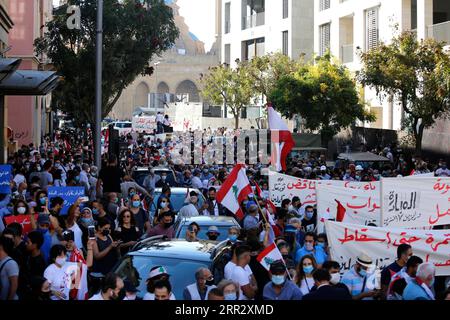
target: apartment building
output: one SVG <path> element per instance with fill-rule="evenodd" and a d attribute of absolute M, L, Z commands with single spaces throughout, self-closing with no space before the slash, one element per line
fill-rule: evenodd
<path fill-rule="evenodd" d="M 388 43 L 397 32 L 412 30 L 416 32 L 419 40 L 431 37 L 450 44 L 450 1 L 446 0 L 315 0 L 314 4 L 314 51 L 321 56 L 328 50 L 351 70 L 356 71 L 362 67 L 358 54 L 358 50 L 367 50 L 375 46 L 381 41 Z M 377 121 L 368 126 L 376 128 L 399 130 L 401 126 L 402 112 L 401 105 L 395 102 L 380 101 L 373 90 L 364 87 L 362 94 L 369 104 L 371 109 L 377 116 Z"/>

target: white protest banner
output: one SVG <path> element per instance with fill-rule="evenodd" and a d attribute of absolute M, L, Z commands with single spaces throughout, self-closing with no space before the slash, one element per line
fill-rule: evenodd
<path fill-rule="evenodd" d="M 368 190 L 360 189 L 351 189 L 343 187 L 333 186 L 323 184 L 316 185 L 317 201 L 317 215 L 318 213 L 317 227 L 319 233 L 324 232 L 323 228 L 325 220 L 335 220 L 339 209 L 339 221 L 361 225 L 367 225 L 371 222 L 377 226 L 381 226 L 381 208 L 380 189 L 379 184 L 372 184 Z"/>
<path fill-rule="evenodd" d="M 326 221 L 327 238 L 329 243 L 330 249 L 331 259 L 341 264 L 341 271 L 345 271 L 351 268 L 354 264 L 358 255 L 363 251 L 372 258 L 374 265 L 378 268 L 382 268 L 395 261 L 397 247 L 401 244 L 406 243 L 412 246 L 413 254 L 419 256 L 426 262 L 430 262 L 434 264 L 436 268 L 436 275 L 450 275 L 450 230 L 418 230 L 395 228 L 370 227 L 339 222 Z"/>
<path fill-rule="evenodd" d="M 135 132 L 141 132 L 145 131 L 148 133 L 153 132 L 153 129 L 156 129 L 156 120 L 155 122 L 156 117 L 154 116 L 143 116 L 141 117 L 133 117 L 132 122 L 132 127 Z"/>
<path fill-rule="evenodd" d="M 416 174 L 403 177 L 405 178 L 419 178 L 434 177 L 434 172 L 430 172 L 431 173 Z"/>
<path fill-rule="evenodd" d="M 450 178 L 438 177 L 430 177 L 428 178 L 390 178 L 382 179 L 382 216 L 383 226 L 390 227 L 403 227 L 407 228 L 418 227 L 434 226 L 450 224 Z"/>
<path fill-rule="evenodd" d="M 347 188 L 351 192 L 354 190 L 366 190 L 379 189 L 380 182 L 360 182 L 336 180 L 309 180 L 278 173 L 274 171 L 269 171 L 269 187 L 270 199 L 276 206 L 280 206 L 283 199 L 288 199 L 292 200 L 293 196 L 298 196 L 303 206 L 304 204 L 316 205 L 316 184 L 326 185 Z"/>

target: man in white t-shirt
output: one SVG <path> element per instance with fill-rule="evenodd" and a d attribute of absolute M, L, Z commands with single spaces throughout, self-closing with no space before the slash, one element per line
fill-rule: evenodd
<path fill-rule="evenodd" d="M 236 254 L 237 260 L 236 267 L 232 271 L 230 279 L 231 280 L 239 284 L 239 288 L 240 292 L 239 297 L 240 300 L 253 300 L 258 290 L 257 286 L 256 281 L 253 275 L 249 275 L 248 271 L 245 269 L 247 268 L 251 258 L 250 254 L 251 250 L 249 246 L 243 245 L 236 248 Z"/>
<path fill-rule="evenodd" d="M 89 300 L 117 300 L 119 297 L 120 292 L 124 287 L 124 282 L 117 274 L 113 273 L 108 273 L 110 274 L 107 274 L 103 282 L 102 286 L 101 291 L 90 298 Z"/>
<path fill-rule="evenodd" d="M 237 265 L 236 248 L 237 250 L 238 246 L 234 246 L 232 258 L 225 266 L 224 271 L 224 278 L 228 280 L 230 280 L 233 272 Z M 245 270 L 248 272 L 249 276 L 253 275 L 253 273 L 249 265 L 248 264 L 245 266 Z"/>

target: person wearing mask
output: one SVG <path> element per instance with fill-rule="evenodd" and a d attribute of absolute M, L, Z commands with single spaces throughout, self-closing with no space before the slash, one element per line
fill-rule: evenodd
<path fill-rule="evenodd" d="M 311 206 L 309 205 L 305 207 L 305 215 L 302 221 L 302 225 L 305 231 L 308 232 L 314 232 L 316 228 L 317 220 L 317 213 L 316 215 L 314 208 Z"/>
<path fill-rule="evenodd" d="M 101 168 L 98 179 L 97 180 L 97 184 L 96 191 L 99 196 L 103 190 L 103 194 L 106 195 L 111 192 L 120 193 L 122 188 L 120 186 L 121 180 L 124 175 L 121 169 L 117 165 L 117 157 L 114 155 L 110 155 L 107 166 Z"/>
<path fill-rule="evenodd" d="M 111 272 L 107 274 L 104 278 L 100 292 L 92 296 L 89 300 L 97 301 L 102 300 L 120 300 L 120 294 L 124 287 L 124 281 L 116 274 Z"/>
<path fill-rule="evenodd" d="M 52 169 L 53 165 L 51 160 L 47 160 L 44 164 L 43 169 L 38 175 L 40 179 L 40 186 L 43 190 L 47 190 L 48 186 L 52 186 L 53 184 L 53 177 L 51 173 L 50 172 Z"/>
<path fill-rule="evenodd" d="M 286 267 L 283 261 L 277 260 L 270 264 L 270 272 L 271 282 L 267 283 L 264 287 L 263 292 L 263 300 L 302 300 L 303 295 L 301 291 L 291 280 L 287 279 L 287 272 Z"/>
<path fill-rule="evenodd" d="M 442 177 L 450 177 L 450 170 L 447 166 L 447 163 L 442 159 L 441 158 L 439 162 L 439 166 L 438 168 L 435 172 L 435 176 Z"/>
<path fill-rule="evenodd" d="M 67 249 L 62 245 L 58 244 L 53 246 L 50 251 L 50 264 L 45 270 L 43 275 L 50 283 L 52 292 L 51 296 L 51 300 L 69 300 L 69 295 L 71 284 L 75 279 L 76 269 L 76 264 L 67 263 Z"/>
<path fill-rule="evenodd" d="M 145 231 L 150 229 L 151 225 L 149 220 L 149 216 L 147 212 L 142 208 L 140 195 L 139 197 L 138 193 L 131 196 L 131 197 L 129 205 L 129 210 L 133 215 L 133 220 L 135 221 L 135 225 L 138 229 L 140 234 L 144 233 Z"/>
<path fill-rule="evenodd" d="M 295 228 L 295 235 L 296 247 L 299 248 L 305 245 L 304 244 L 305 233 L 302 229 L 302 220 L 299 218 L 292 218 L 288 220 L 288 225 L 289 225 Z"/>
<path fill-rule="evenodd" d="M 198 195 L 196 191 L 190 191 L 189 195 L 185 200 L 185 205 L 180 209 L 179 214 L 183 217 L 190 217 L 199 216 L 200 214 L 200 209 L 198 206 Z"/>
<path fill-rule="evenodd" d="M 277 246 L 283 258 L 283 260 L 287 269 L 289 270 L 293 269 L 295 270 L 296 268 L 294 260 L 291 258 L 290 249 L 290 245 L 286 242 L 279 242 Z"/>
<path fill-rule="evenodd" d="M 313 272 L 313 277 L 315 284 L 316 290 L 312 291 L 304 296 L 303 300 L 307 301 L 328 300 L 353 300 L 347 289 L 340 288 L 335 286 L 330 283 L 331 279 L 331 276 L 327 270 L 323 269 L 318 269 Z"/>
<path fill-rule="evenodd" d="M 249 263 L 251 258 L 250 254 L 251 250 L 249 246 L 245 245 L 242 245 L 236 248 L 236 266 L 233 270 L 230 279 L 234 281 L 239 284 L 240 293 L 239 294 L 240 300 L 252 300 L 256 295 L 258 289 L 253 275 L 249 275 L 246 269 Z"/>
<path fill-rule="evenodd" d="M 423 263 L 423 260 L 419 257 L 415 256 L 411 256 L 408 260 L 405 267 L 404 267 L 396 274 L 392 275 L 388 290 L 387 291 L 387 300 L 402 300 L 403 293 L 405 288 L 416 276 L 419 265 Z"/>
<path fill-rule="evenodd" d="M 132 179 L 128 174 L 123 177 L 123 181 L 120 186 L 121 186 L 121 191 L 122 195 L 130 195 L 130 199 L 131 198 L 130 189 L 134 189 L 134 194 L 138 193 L 135 191 L 138 191 L 145 196 L 150 196 L 150 194 L 146 189 L 142 187 Z"/>
<path fill-rule="evenodd" d="M 184 300 L 207 300 L 208 295 L 210 290 L 217 287 L 214 284 L 214 280 L 213 276 L 211 272 L 208 268 L 200 268 L 196 271 L 195 276 L 196 282 L 189 285 L 185 288 L 183 292 L 183 296 Z"/>
<path fill-rule="evenodd" d="M 391 281 L 391 276 L 397 273 L 405 267 L 408 260 L 413 254 L 411 245 L 402 243 L 397 248 L 397 259 L 392 263 L 384 268 L 381 273 L 381 298 L 386 300 L 388 288 Z"/>
<path fill-rule="evenodd" d="M 306 255 L 301 258 L 299 263 L 297 267 L 297 280 L 296 282 L 300 289 L 303 295 L 305 295 L 311 292 L 314 285 L 314 280 L 312 274 L 317 268 L 317 264 L 313 256 L 309 255 Z"/>
<path fill-rule="evenodd" d="M 230 280 L 225 280 L 225 279 L 221 281 L 220 281 L 217 287 L 222 293 L 223 291 L 224 300 L 229 301 L 235 301 L 239 300 L 239 285 L 234 282 Z"/>
<path fill-rule="evenodd" d="M 88 240 L 88 230 L 89 226 L 95 226 L 96 222 L 94 219 L 92 211 L 89 206 L 85 207 L 81 210 L 81 212 L 80 217 L 77 223 L 79 227 L 82 232 L 82 240 L 83 248 L 87 248 L 86 247 Z"/>
<path fill-rule="evenodd" d="M 66 225 L 66 229 L 73 231 L 75 239 L 76 246 L 80 249 L 84 248 L 83 247 L 83 232 L 77 222 L 79 219 L 81 215 L 80 208 L 80 200 L 78 199 L 74 204 L 70 206 L 68 212 L 65 225 Z M 87 208 L 82 209 L 85 210 L 91 213 L 91 209 Z"/>
<path fill-rule="evenodd" d="M 295 260 L 296 262 L 300 261 L 301 258 L 306 255 L 310 255 L 314 257 L 316 262 L 320 267 L 328 258 L 328 257 L 326 253 L 322 247 L 316 245 L 316 238 L 315 234 L 311 232 L 307 232 L 305 235 L 304 245 L 302 248 L 298 249 L 295 255 Z"/>
<path fill-rule="evenodd" d="M 237 226 L 233 226 L 228 229 L 228 240 L 233 244 L 237 242 L 240 234 L 240 230 Z"/>
<path fill-rule="evenodd" d="M 165 280 L 160 280 L 155 283 L 154 288 L 155 286 L 154 295 L 154 299 L 152 300 L 176 300 L 171 298 L 173 294 L 172 291 L 172 287 L 169 281 Z"/>
<path fill-rule="evenodd" d="M 417 270 L 416 277 L 410 281 L 405 288 L 403 294 L 403 300 L 436 300 L 433 292 L 433 288 L 435 280 L 435 267 L 433 263 L 426 262 L 419 265 Z"/>
<path fill-rule="evenodd" d="M 160 180 L 159 178 L 155 185 L 157 189 L 158 188 L 170 187 L 170 184 L 167 179 L 167 174 L 166 172 L 162 172 L 160 175 Z"/>
<path fill-rule="evenodd" d="M 249 206 L 248 204 L 247 215 L 244 217 L 243 222 L 243 229 L 248 230 L 252 229 L 257 228 L 259 227 L 259 223 L 258 206 L 252 202 L 251 201 Z"/>
<path fill-rule="evenodd" d="M 186 170 L 183 175 L 182 182 L 183 183 L 181 183 L 183 187 L 192 188 L 192 174 L 190 170 Z"/>
<path fill-rule="evenodd" d="M 167 271 L 165 267 L 161 266 L 155 266 L 150 269 L 150 272 L 147 281 L 147 293 L 144 295 L 143 300 L 155 300 L 155 284 L 160 281 L 167 281 L 170 285 L 169 278 L 170 280 L 170 275 Z M 169 299 L 167 300 L 176 300 L 175 296 L 171 291 L 169 294 Z"/>
<path fill-rule="evenodd" d="M 66 229 L 62 234 L 62 239 L 61 244 L 64 245 L 67 251 L 67 261 L 71 263 L 76 263 L 77 268 L 76 277 L 72 283 L 73 287 L 70 291 L 69 295 L 71 300 L 88 300 L 88 284 L 87 280 L 88 268 L 92 267 L 93 263 L 93 244 L 96 240 L 89 240 L 86 245 L 86 253 L 87 251 L 86 259 L 82 251 L 77 248 L 75 241 L 75 236 L 73 231 Z"/>
<path fill-rule="evenodd" d="M 26 182 L 22 182 L 17 185 L 18 186 L 16 191 L 13 194 L 13 198 L 17 200 L 27 201 L 27 190 L 28 186 Z"/>
<path fill-rule="evenodd" d="M 124 279 L 124 285 L 125 297 L 122 299 L 125 301 L 130 301 L 143 300 L 137 297 L 137 292 L 139 292 L 139 291 L 133 284 L 130 280 L 126 279 L 125 281 Z"/>
<path fill-rule="evenodd" d="M 49 213 L 48 208 L 48 203 L 47 192 L 43 191 L 44 190 L 40 190 L 36 192 L 35 200 L 35 204 L 34 211 L 37 213 Z"/>
<path fill-rule="evenodd" d="M 163 235 L 168 237 L 168 239 L 172 239 L 175 238 L 175 231 L 173 225 L 173 221 L 172 212 L 168 211 L 160 213 L 158 220 L 159 218 L 159 223 L 154 227 L 148 230 L 147 235 L 147 237 L 157 236 L 159 235 Z"/>
<path fill-rule="evenodd" d="M 65 220 L 63 216 L 60 215 L 62 209 L 64 205 L 64 199 L 58 196 L 56 197 L 52 197 L 50 200 L 50 215 L 56 219 L 60 227 L 64 229 L 66 228 L 65 224 Z"/>
<path fill-rule="evenodd" d="M 0 294 L 0 300 L 18 300 L 17 289 L 18 289 L 19 267 L 16 261 L 12 258 L 9 255 L 13 248 L 13 243 L 12 239 L 8 238 L 1 234 L 0 239 L 0 285 L 1 289 Z"/>
<path fill-rule="evenodd" d="M 115 232 L 115 239 L 122 241 L 122 244 L 119 246 L 121 255 L 124 256 L 129 250 L 132 246 L 136 244 L 138 240 L 141 233 L 139 229 L 136 225 L 135 216 L 130 209 L 126 209 L 119 212 L 118 223 L 118 227 Z"/>
<path fill-rule="evenodd" d="M 203 215 L 210 216 L 221 216 L 226 215 L 226 210 L 221 204 L 216 201 L 216 190 L 213 186 L 208 189 L 208 198 L 206 202 L 204 204 L 202 208 Z"/>
<path fill-rule="evenodd" d="M 107 214 L 112 220 L 116 220 L 117 216 L 119 212 L 120 206 L 118 194 L 114 192 L 109 192 L 107 195 L 107 199 L 108 201 L 106 206 L 106 210 Z"/>
<path fill-rule="evenodd" d="M 149 171 L 149 173 L 145 178 L 143 182 L 143 186 L 147 191 L 149 194 L 153 195 L 157 183 L 161 178 L 160 176 L 155 174 L 153 169 L 150 166 Z"/>
<path fill-rule="evenodd" d="M 91 188 L 89 181 L 89 176 L 90 168 L 89 164 L 86 163 L 82 164 L 81 169 L 79 176 L 79 184 L 85 188 L 85 194 L 89 194 L 89 192 Z"/>
<path fill-rule="evenodd" d="M 170 211 L 171 211 L 175 210 L 174 209 L 172 205 L 170 200 L 171 198 L 171 190 L 169 186 L 164 186 L 162 189 L 161 195 L 158 197 L 157 202 L 157 209 L 165 209 L 167 206 Z M 165 203 L 165 205 L 162 205 L 163 200 Z"/>
<path fill-rule="evenodd" d="M 96 199 L 97 197 L 97 193 L 96 189 L 98 173 L 98 168 L 95 166 L 91 166 L 88 178 L 88 180 L 90 187 L 88 194 L 90 200 L 92 201 Z"/>
<path fill-rule="evenodd" d="M 217 227 L 215 226 L 210 226 L 206 234 L 207 235 L 209 240 L 216 241 L 220 235 L 220 233 Z"/>
<path fill-rule="evenodd" d="M 339 263 L 335 261 L 329 260 L 330 261 L 325 261 L 322 266 L 322 269 L 327 270 L 330 274 L 330 284 L 337 287 L 345 289 L 348 293 L 348 289 L 346 285 L 340 282 L 341 280 L 340 269 L 340 265 Z"/>
<path fill-rule="evenodd" d="M 186 241 L 190 242 L 199 241 L 198 237 L 197 236 L 200 229 L 199 225 L 195 222 L 191 222 L 193 223 L 190 223 L 186 231 Z"/>
<path fill-rule="evenodd" d="M 200 173 L 201 173 L 199 169 L 195 169 L 193 172 L 193 175 L 191 179 L 192 184 L 192 188 L 197 188 L 195 189 L 202 190 L 203 188 L 203 184 L 201 179 L 200 178 Z"/>
<path fill-rule="evenodd" d="M 111 226 L 108 220 L 100 218 L 96 226 L 96 236 L 97 240 L 94 242 L 93 247 L 94 261 L 92 271 L 96 273 L 100 273 L 104 275 L 108 273 L 112 269 L 116 263 L 118 259 L 118 246 L 122 243 L 119 241 L 114 241 L 111 236 Z"/>
<path fill-rule="evenodd" d="M 373 300 L 373 297 L 379 293 L 379 290 L 373 290 L 368 288 L 367 284 L 367 280 L 370 275 L 368 273 L 368 269 L 372 267 L 372 258 L 364 253 L 360 253 L 357 258 L 355 265 L 342 276 L 341 282 L 347 286 L 349 291 L 352 296 L 353 300 Z"/>
<path fill-rule="evenodd" d="M 40 249 L 46 263 L 49 263 L 50 252 L 52 243 L 52 236 L 49 230 L 50 226 L 50 222 L 49 215 L 44 213 L 40 213 L 42 214 L 39 214 L 36 223 L 34 219 L 34 214 L 30 215 L 31 219 L 32 225 L 36 225 L 34 229 L 41 233 L 43 235 L 44 241 Z"/>
<path fill-rule="evenodd" d="M 327 255 L 328 256 L 329 256 L 329 252 L 328 241 L 326 233 L 321 233 L 317 235 L 317 240 L 315 244 L 317 247 L 321 247 Z"/>

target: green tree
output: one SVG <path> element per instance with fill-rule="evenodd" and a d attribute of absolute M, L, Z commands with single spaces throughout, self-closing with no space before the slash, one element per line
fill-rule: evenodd
<path fill-rule="evenodd" d="M 250 104 L 255 93 L 252 91 L 251 82 L 248 72 L 248 66 L 238 61 L 238 66 L 234 69 L 230 68 L 227 64 L 222 64 L 218 66 L 209 68 L 209 72 L 205 75 L 201 74 L 201 80 L 202 86 L 201 93 L 204 99 L 214 104 L 223 105 L 231 110 L 235 120 L 235 128 L 239 129 L 239 117 L 243 108 Z"/>
<path fill-rule="evenodd" d="M 407 128 L 413 133 L 415 140 L 415 152 L 420 155 L 422 150 L 422 140 L 424 129 L 432 126 L 438 118 L 448 117 L 450 108 L 450 56 L 443 51 L 443 44 L 431 39 L 423 40 L 419 42 L 415 34 L 411 32 L 404 32 L 393 39 L 390 44 L 382 43 L 378 46 L 366 52 L 360 54 L 363 63 L 363 67 L 358 77 L 361 84 L 374 88 L 381 99 L 390 98 L 400 101 L 405 115 L 402 125 Z"/>
<path fill-rule="evenodd" d="M 347 69 L 343 66 L 331 61 L 331 56 L 328 54 L 323 57 L 318 57 L 315 64 L 305 64 L 301 66 L 294 73 L 286 75 L 280 78 L 269 95 L 269 99 L 284 117 L 292 118 L 293 115 L 298 114 L 307 121 L 305 125 L 307 129 L 320 131 L 322 138 L 322 143 L 325 147 L 335 134 L 358 121 L 374 121 L 375 117 L 366 111 L 358 96 L 355 82 Z"/>
<path fill-rule="evenodd" d="M 151 75 L 153 70 L 149 63 L 155 55 L 160 55 L 173 45 L 179 33 L 174 23 L 172 10 L 160 0 L 106 0 L 104 4 L 103 33 L 103 53 L 102 116 L 105 117 L 110 112 L 125 88 L 140 74 L 146 74 Z M 69 0 L 67 4 L 55 9 L 53 20 L 46 24 L 47 30 L 44 36 L 35 41 L 36 53 L 47 55 L 51 60 L 58 73 L 65 79 L 53 93 L 53 100 L 57 108 L 71 114 L 77 122 L 94 122 L 95 89 L 95 53 L 97 0 Z M 66 22 L 69 17 L 66 12 L 69 4 L 79 6 L 81 13 L 81 29 L 69 29 Z"/>

